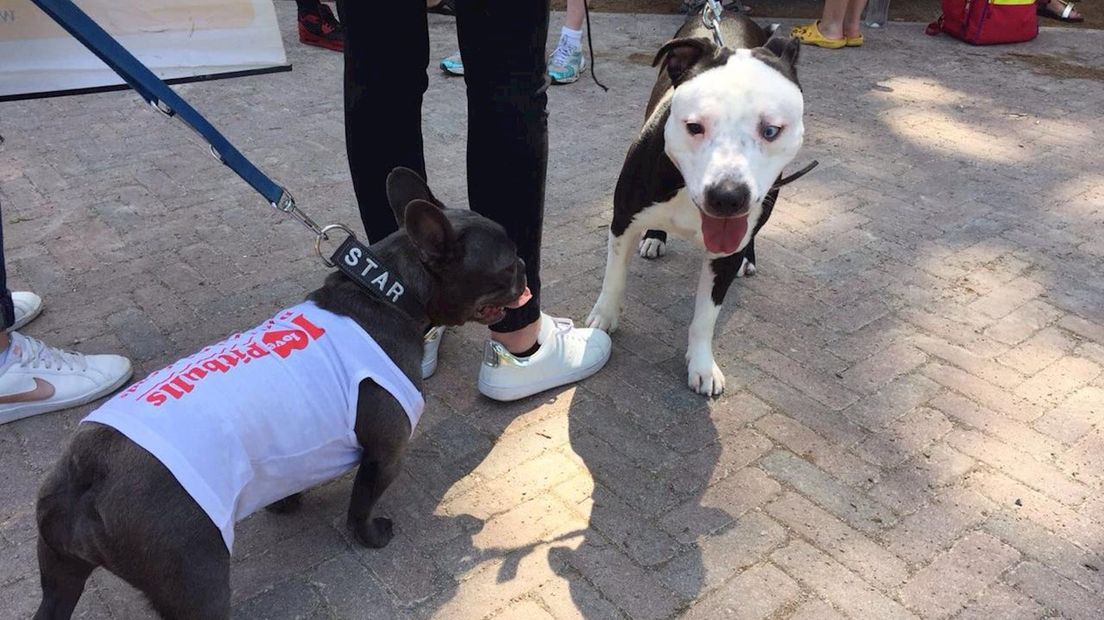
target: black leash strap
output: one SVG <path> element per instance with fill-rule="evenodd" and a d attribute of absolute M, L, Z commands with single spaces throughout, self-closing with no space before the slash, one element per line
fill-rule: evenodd
<path fill-rule="evenodd" d="M 608 87 L 601 83 L 596 76 L 595 68 L 596 64 L 596 57 L 594 52 L 591 34 L 592 29 L 591 27 L 589 11 L 589 2 L 584 1 L 584 7 L 588 46 L 591 57 L 591 73 L 593 82 L 604 90 L 608 92 Z"/>
<path fill-rule="evenodd" d="M 413 291 L 402 280 L 399 273 L 389 267 L 365 245 L 359 242 L 354 235 L 350 234 L 332 255 L 329 262 L 374 297 L 398 309 L 412 319 L 424 315 L 424 309 Z"/>
<path fill-rule="evenodd" d="M 792 182 L 802 177 L 816 167 L 820 163 L 816 160 L 813 160 L 812 162 L 800 170 L 792 174 L 777 181 L 771 188 L 779 188 Z"/>

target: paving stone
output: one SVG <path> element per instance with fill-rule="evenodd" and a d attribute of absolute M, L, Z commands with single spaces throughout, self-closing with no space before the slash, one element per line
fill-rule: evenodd
<path fill-rule="evenodd" d="M 708 489 L 700 498 L 695 498 L 672 510 L 660 519 L 660 526 L 682 543 L 692 543 L 701 536 L 710 534 L 727 525 L 748 511 L 766 502 L 781 491 L 778 483 L 756 468 L 747 468 L 736 473 Z"/>
<path fill-rule="evenodd" d="M 927 408 L 919 408 L 905 415 L 894 424 L 891 430 L 876 433 L 859 445 L 856 450 L 863 458 L 884 468 L 891 468 L 902 463 L 923 450 L 951 430 L 951 424 L 940 412 Z"/>
<path fill-rule="evenodd" d="M 755 422 L 755 427 L 796 454 L 834 475 L 848 485 L 861 487 L 869 484 L 880 476 L 880 471 L 850 453 L 842 451 L 834 444 L 825 440 L 810 429 L 786 416 L 774 414 L 762 418 Z"/>
<path fill-rule="evenodd" d="M 939 385 L 921 375 L 913 374 L 896 379 L 877 393 L 864 398 L 844 411 L 845 416 L 871 430 L 876 430 L 890 425 L 896 420 L 924 403 L 939 391 Z"/>
<path fill-rule="evenodd" d="M 850 616 L 859 617 L 898 618 L 916 618 L 898 603 L 886 596 L 838 563 L 801 541 L 796 541 L 771 555 L 771 559 L 785 571 Z"/>
<path fill-rule="evenodd" d="M 940 443 L 914 457 L 889 473 L 868 491 L 871 497 L 891 508 L 899 514 L 908 514 L 916 510 L 941 488 L 956 480 L 975 466 L 976 461 Z"/>
<path fill-rule="evenodd" d="M 1013 477 L 1024 482 L 1028 485 L 1068 504 L 1074 505 L 1083 501 L 1089 492 L 1088 488 L 1080 482 L 1067 477 L 1056 468 L 1029 457 L 1020 451 L 974 431 L 956 431 L 951 432 L 947 437 L 947 443 L 952 447 L 968 455 L 1006 472 Z"/>
<path fill-rule="evenodd" d="M 565 568 L 559 572 L 560 579 L 553 579 L 537 587 L 533 592 L 557 620 L 583 620 L 587 618 L 622 618 L 623 614 L 609 601 L 603 598 L 598 591 L 573 569 Z"/>
<path fill-rule="evenodd" d="M 757 619 L 770 617 L 774 611 L 800 595 L 800 587 L 781 571 L 768 563 L 749 568 L 720 589 L 694 606 L 683 617 L 688 618 L 713 619 L 724 618 Z"/>
<path fill-rule="evenodd" d="M 711 535 L 700 537 L 694 545 L 660 569 L 659 575 L 671 589 L 691 600 L 700 593 L 715 589 L 739 571 L 755 563 L 786 540 L 786 533 L 780 525 L 760 512 L 752 511 L 742 516 L 730 527 Z"/>
<path fill-rule="evenodd" d="M 940 364 L 929 364 L 923 368 L 921 372 L 946 387 L 976 401 L 980 404 L 1013 419 L 1029 422 L 1039 417 L 1044 412 L 1042 408 L 992 384 L 982 380 L 954 367 Z"/>
<path fill-rule="evenodd" d="M 1057 403 L 1079 388 L 1095 379 L 1101 372 L 1101 366 L 1091 361 L 1075 357 L 1066 357 L 1051 365 L 1017 387 L 1015 391 L 1016 395 L 1036 403 Z"/>
<path fill-rule="evenodd" d="M 901 600 L 909 607 L 917 611 L 925 618 L 948 617 L 955 613 L 978 592 L 983 590 L 1005 570 L 1018 561 L 1020 554 L 1014 549 L 984 533 L 971 533 L 958 542 L 945 554 L 917 573 L 901 590 Z"/>
<path fill-rule="evenodd" d="M 926 361 L 926 356 L 921 352 L 908 344 L 900 344 L 890 346 L 871 357 L 847 369 L 842 375 L 845 384 L 858 391 L 865 393 L 869 393 L 897 378 L 905 375 Z"/>
<path fill-rule="evenodd" d="M 813 543 L 817 547 L 870 582 L 890 592 L 901 584 L 908 578 L 908 571 L 904 562 L 883 548 L 878 543 L 843 523 L 798 494 L 788 493 L 765 508 L 767 512 L 790 529 Z"/>
<path fill-rule="evenodd" d="M 823 471 L 793 455 L 789 452 L 775 451 L 763 458 L 760 465 L 775 478 L 786 483 L 856 529 L 871 534 L 896 523 L 896 516 L 885 507 L 867 498 L 860 492 L 843 486 Z"/>
<path fill-rule="evenodd" d="M 1049 608 L 1057 610 L 1061 615 L 1072 620 L 1089 620 L 1098 617 L 1100 609 L 1104 607 L 1104 599 L 1094 595 L 1036 562 L 1026 562 L 1012 570 L 1008 576 L 1009 583 L 1035 600 Z"/>

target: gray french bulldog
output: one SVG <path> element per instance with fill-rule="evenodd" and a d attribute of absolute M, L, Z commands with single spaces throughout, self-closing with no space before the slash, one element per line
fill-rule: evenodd
<path fill-rule="evenodd" d="M 231 337 L 146 378 L 110 400 L 88 417 L 38 493 L 38 553 L 43 599 L 35 618 L 70 618 L 91 572 L 101 565 L 143 592 L 160 615 L 175 618 L 229 618 L 231 593 L 229 575 L 234 522 L 261 507 L 283 513 L 299 507 L 299 492 L 357 467 L 346 523 L 355 539 L 365 547 L 382 548 L 392 539 L 392 521 L 372 514 L 377 501 L 399 473 L 403 455 L 424 403 L 420 394 L 423 335 L 431 326 L 496 321 L 526 293 L 525 267 L 503 227 L 472 212 L 445 208 L 416 173 L 399 167 L 387 179 L 388 198 L 401 229 L 370 248 L 419 303 L 412 313 L 373 295 L 338 271 L 304 301 L 254 329 Z"/>

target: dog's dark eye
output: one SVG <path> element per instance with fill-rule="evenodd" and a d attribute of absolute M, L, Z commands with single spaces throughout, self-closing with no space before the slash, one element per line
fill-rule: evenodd
<path fill-rule="evenodd" d="M 763 124 L 760 128 L 761 137 L 768 141 L 774 141 L 781 134 L 782 130 L 781 126 Z"/>
<path fill-rule="evenodd" d="M 703 126 L 699 123 L 689 122 L 685 124 L 687 130 L 690 135 L 695 136 L 704 134 L 705 130 Z"/>

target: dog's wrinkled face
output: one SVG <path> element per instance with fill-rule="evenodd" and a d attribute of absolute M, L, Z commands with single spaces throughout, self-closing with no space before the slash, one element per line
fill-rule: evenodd
<path fill-rule="evenodd" d="M 701 212 L 703 237 L 707 251 L 729 255 L 745 247 L 762 212 L 762 201 L 784 168 L 795 157 L 803 142 L 803 99 L 794 71 L 798 48 L 791 42 L 774 40 L 765 48 L 735 50 L 719 49 L 706 39 L 681 39 L 667 43 L 665 65 L 675 87 L 664 132 L 666 153 L 681 173 L 691 199 Z"/>
<path fill-rule="evenodd" d="M 422 262 L 434 280 L 433 295 L 426 301 L 428 317 L 433 325 L 460 325 L 470 320 L 492 325 L 505 317 L 505 308 L 523 304 L 527 293 L 525 263 L 517 256 L 516 247 L 502 226 L 471 211 L 448 209 L 433 196 L 425 182 L 413 171 L 401 167 L 390 174 L 388 180 L 388 196 L 397 219 L 405 228 Z"/>

